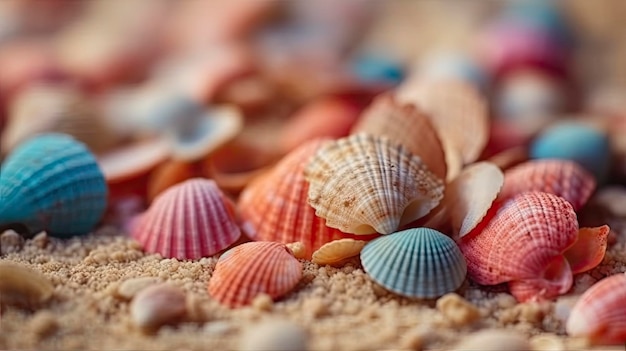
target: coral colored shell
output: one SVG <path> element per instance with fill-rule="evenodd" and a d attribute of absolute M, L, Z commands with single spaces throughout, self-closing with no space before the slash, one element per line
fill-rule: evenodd
<path fill-rule="evenodd" d="M 577 211 L 583 207 L 595 189 L 596 183 L 592 175 L 572 161 L 564 160 L 555 160 L 546 159 L 544 160 L 533 160 L 525 162 L 507 170 L 504 175 L 505 175 L 504 185 L 499 196 L 500 200 L 510 198 L 520 193 L 528 191 L 541 191 L 551 193 L 562 197 L 571 203 L 575 210 Z"/>
<path fill-rule="evenodd" d="M 365 245 L 368 242 L 364 240 L 357 240 L 349 238 L 344 238 L 329 242 L 323 245 L 312 254 L 312 262 L 321 265 L 335 265 L 351 257 L 359 255 Z"/>
<path fill-rule="evenodd" d="M 107 204 L 107 184 L 94 156 L 85 145 L 64 134 L 49 133 L 36 136 L 19 145 L 8 157 L 1 166 L 0 179 L 0 226 L 18 223 L 24 225 L 32 234 L 45 230 L 51 235 L 62 237 L 85 234 L 92 230 L 104 214 Z"/>
<path fill-rule="evenodd" d="M 548 299 L 567 292 L 572 284 L 572 271 L 562 254 L 574 244 L 578 236 L 578 224 L 576 214 L 571 204 L 561 197 L 552 194 L 540 192 L 524 192 L 503 203 L 496 213 L 484 227 L 482 231 L 472 233 L 460 239 L 460 247 L 468 263 L 468 273 L 471 279 L 482 285 L 493 285 L 510 281 L 511 291 L 516 298 L 521 301 Z"/>
<path fill-rule="evenodd" d="M 436 207 L 442 198 L 444 188 L 443 181 L 430 172 L 417 156 L 412 155 L 404 146 L 397 144 L 386 138 L 363 134 L 357 134 L 328 143 L 320 148 L 305 170 L 305 179 L 310 182 L 308 198 L 310 203 L 316 210 L 316 215 L 325 218 L 328 226 L 339 229 L 347 233 L 362 234 L 380 233 L 387 234 L 394 232 L 401 226 L 422 217 Z"/>
<path fill-rule="evenodd" d="M 304 169 L 319 149 L 328 143 L 329 139 L 317 139 L 304 143 L 285 156 L 271 171 L 249 184 L 241 194 L 238 205 L 246 227 L 249 231 L 248 236 L 255 240 L 279 242 L 283 243 L 300 242 L 305 246 L 305 258 L 310 259 L 313 252 L 328 242 L 347 237 L 354 237 L 339 230 L 326 226 L 324 219 L 315 215 L 315 211 L 307 202 L 308 197 L 309 185 L 304 178 Z M 368 235 L 365 239 L 372 238 Z"/>
<path fill-rule="evenodd" d="M 575 304 L 568 318 L 566 326 L 566 330 L 569 335 L 576 337 L 586 337 L 598 344 L 622 344 L 626 342 L 626 274 L 621 273 L 610 276 L 601 280 L 588 289 Z"/>
<path fill-rule="evenodd" d="M 131 235 L 143 248 L 147 252 L 160 254 L 164 257 L 182 259 L 196 259 L 213 255 L 225 249 L 237 241 L 241 234 L 237 221 L 234 204 L 226 197 L 212 180 L 194 178 L 171 187 L 157 197 L 147 211 L 140 215 L 131 226 Z"/>
<path fill-rule="evenodd" d="M 368 273 L 373 280 L 387 289 L 401 295 L 416 298 L 436 298 L 459 288 L 465 280 L 467 269 L 465 260 L 456 243 L 450 238 L 435 230 L 427 228 L 415 228 L 402 231 L 373 240 L 364 247 L 360 255 L 364 270 Z"/>
<path fill-rule="evenodd" d="M 443 144 L 447 154 L 447 147 L 454 147 L 462 156 L 463 163 L 467 164 L 477 160 L 487 143 L 489 134 L 489 124 L 486 103 L 477 90 L 469 84 L 462 81 L 450 80 L 435 81 L 431 80 L 412 82 L 410 81 L 400 88 L 396 95 L 401 102 L 411 103 L 415 105 L 428 116 L 441 137 L 443 143 L 444 138 L 449 141 L 449 145 Z"/>
<path fill-rule="evenodd" d="M 610 229 L 608 225 L 591 228 L 580 228 L 577 240 L 575 244 L 567 250 L 564 254 L 574 274 L 581 273 L 592 269 L 601 263 L 605 256 Z"/>
<path fill-rule="evenodd" d="M 373 102 L 363 113 L 359 121 L 352 130 L 353 135 L 361 132 L 381 136 L 385 136 L 394 141 L 401 143 L 415 155 L 419 156 L 431 172 L 442 179 L 446 178 L 447 171 L 446 160 L 442 144 L 435 129 L 427 116 L 423 114 L 413 105 L 399 103 L 390 93 L 377 97 Z"/>
<path fill-rule="evenodd" d="M 250 304 L 255 297 L 260 294 L 267 294 L 273 299 L 278 299 L 293 290 L 302 277 L 302 265 L 292 254 L 284 244 L 272 242 L 248 242 L 230 249 L 221 256 L 208 283 L 208 293 L 220 303 L 232 308 L 239 307 Z"/>

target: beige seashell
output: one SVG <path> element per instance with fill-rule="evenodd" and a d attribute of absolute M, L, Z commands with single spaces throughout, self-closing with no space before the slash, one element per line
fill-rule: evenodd
<path fill-rule="evenodd" d="M 305 330 L 289 321 L 285 320 L 264 320 L 255 325 L 251 326 L 244 330 L 238 350 L 245 351 L 264 351 L 268 350 L 279 351 L 303 351 L 307 350 L 308 335 Z"/>
<path fill-rule="evenodd" d="M 285 244 L 287 248 L 291 250 L 295 258 L 300 259 L 304 259 L 306 256 L 306 249 L 305 245 L 301 242 L 296 242 L 292 243 L 289 243 Z"/>
<path fill-rule="evenodd" d="M 134 323 L 139 327 L 146 330 L 158 329 L 162 325 L 176 322 L 186 314 L 186 297 L 183 291 L 176 287 L 168 284 L 158 284 L 146 288 L 140 291 L 133 299 L 130 306 L 130 312 Z"/>
<path fill-rule="evenodd" d="M 488 158 L 487 161 L 492 163 L 499 167 L 503 171 L 504 171 L 523 162 L 526 162 L 529 158 L 528 151 L 525 146 L 517 146 L 502 151 Z"/>
<path fill-rule="evenodd" d="M 310 182 L 308 201 L 316 211 L 316 215 L 326 219 L 327 225 L 347 233 L 360 234 L 369 234 L 374 233 L 389 234 L 397 230 L 400 226 L 411 222 L 429 213 L 442 200 L 444 187 L 443 181 L 430 172 L 417 156 L 412 155 L 404 146 L 394 143 L 386 137 L 378 137 L 366 134 L 356 134 L 348 137 L 332 141 L 320 148 L 305 170 L 305 179 Z"/>
<path fill-rule="evenodd" d="M 117 288 L 115 292 L 117 297 L 128 300 L 131 300 L 137 293 L 146 288 L 159 282 L 159 279 L 155 277 L 140 277 L 136 278 L 131 278 L 126 280 L 120 284 Z"/>
<path fill-rule="evenodd" d="M 468 325 L 476 321 L 480 318 L 480 312 L 478 308 L 456 293 L 449 293 L 437 299 L 436 305 L 437 309 L 449 320 L 455 325 L 460 326 Z"/>
<path fill-rule="evenodd" d="M 0 234 L 0 255 L 5 255 L 9 253 L 13 253 L 21 251 L 24 245 L 25 239 L 13 230 L 9 229 Z"/>
<path fill-rule="evenodd" d="M 445 180 L 449 183 L 457 177 L 461 172 L 463 168 L 464 161 L 463 160 L 463 156 L 460 150 L 453 146 L 453 143 L 449 137 L 445 135 L 440 135 L 440 139 L 445 153 L 445 162 L 447 166 L 447 172 Z"/>
<path fill-rule="evenodd" d="M 0 297 L 1 295 L 0 303 L 3 304 L 15 305 L 27 307 L 32 307 L 44 303 L 50 299 L 54 292 L 54 288 L 52 284 L 44 275 L 21 264 L 5 261 L 0 262 Z"/>
<path fill-rule="evenodd" d="M 452 350 L 461 351 L 471 350 L 492 351 L 526 351 L 530 350 L 530 346 L 526 336 L 520 333 L 511 331 L 490 329 L 474 333 L 466 337 L 453 347 Z"/>
<path fill-rule="evenodd" d="M 367 242 L 363 240 L 357 240 L 349 238 L 345 238 L 343 239 L 335 240 L 325 244 L 313 253 L 312 258 L 312 262 L 321 265 L 334 265 L 340 263 L 346 259 L 359 255 L 361 251 Z"/>
<path fill-rule="evenodd" d="M 533 351 L 565 351 L 566 349 L 564 342 L 557 335 L 549 333 L 541 333 L 543 334 L 536 335 L 532 337 L 529 342 Z"/>

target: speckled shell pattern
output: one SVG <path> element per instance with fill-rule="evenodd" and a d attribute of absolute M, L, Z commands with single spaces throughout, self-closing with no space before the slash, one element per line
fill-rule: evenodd
<path fill-rule="evenodd" d="M 221 256 L 208 283 L 208 291 L 210 296 L 222 304 L 232 308 L 240 307 L 250 304 L 257 295 L 263 293 L 268 295 L 275 300 L 287 294 L 295 287 L 302 277 L 302 266 L 285 245 L 280 243 L 259 241 L 244 243 L 229 250 Z"/>
<path fill-rule="evenodd" d="M 543 281 L 546 289 L 542 293 L 546 296 L 530 296 L 525 293 L 525 298 L 545 298 L 564 293 L 571 287 L 572 273 L 568 266 L 563 266 L 565 276 L 555 272 L 548 274 L 563 279 L 553 283 L 560 286 L 552 286 L 549 277 L 545 276 L 549 267 L 560 264 L 567 265 L 562 254 L 576 242 L 578 233 L 578 224 L 576 215 L 570 203 L 556 195 L 540 192 L 526 192 L 516 196 L 502 204 L 495 214 L 480 232 L 473 232 L 462 238 L 458 243 L 467 261 L 469 277 L 479 284 L 492 285 L 513 281 Z"/>
<path fill-rule="evenodd" d="M 268 174 L 262 176 L 247 186 L 241 194 L 238 205 L 244 224 L 244 229 L 247 235 L 255 240 L 264 241 L 273 241 L 283 243 L 302 242 L 305 247 L 305 258 L 311 259 L 312 253 L 326 243 L 338 239 L 355 236 L 327 226 L 324 219 L 315 215 L 315 211 L 309 204 L 307 200 L 309 185 L 305 180 L 303 171 L 319 148 L 328 143 L 329 139 L 316 139 L 304 143 L 285 156 Z M 371 239 L 375 236 L 367 235 L 358 238 Z"/>
<path fill-rule="evenodd" d="M 406 297 L 426 299 L 438 297 L 458 289 L 464 281 L 467 273 L 467 266 L 464 258 L 458 246 L 452 239 L 437 231 L 429 228 L 413 228 L 381 237 L 370 242 L 362 249 L 360 256 L 364 269 L 374 281 L 393 292 Z"/>
<path fill-rule="evenodd" d="M 610 276 L 599 281 L 586 291 L 575 304 L 568 318 L 566 326 L 566 330 L 569 335 L 577 337 L 587 337 L 597 343 L 610 344 L 622 344 L 626 342 L 626 274 L 621 273 Z"/>
<path fill-rule="evenodd" d="M 369 234 L 377 232 L 381 234 L 389 234 L 397 230 L 400 226 L 422 217 L 436 207 L 443 197 L 444 186 L 443 181 L 430 172 L 419 157 L 412 155 L 404 146 L 395 143 L 385 137 L 378 137 L 366 134 L 356 134 L 348 137 L 332 141 L 319 149 L 305 170 L 305 178 L 310 184 L 308 198 L 310 204 L 316 209 L 316 215 L 325 218 L 328 226 L 350 233 L 359 234 Z"/>
<path fill-rule="evenodd" d="M 91 231 L 101 219 L 107 206 L 108 189 L 104 176 L 97 163 L 95 157 L 84 144 L 67 135 L 58 133 L 50 133 L 36 136 L 17 146 L 1 166 L 0 179 L 0 225 L 19 223 L 26 226 L 32 235 L 45 229 L 50 235 L 62 237 L 85 234 Z"/>
<path fill-rule="evenodd" d="M 225 249 L 237 241 L 241 235 L 241 231 L 238 225 L 234 204 L 222 192 L 212 180 L 198 178 L 194 178 L 168 188 L 165 192 L 158 195 L 148 210 L 141 215 L 130 228 L 131 235 L 143 248 L 147 253 L 158 253 L 167 258 L 186 259 L 197 259 L 213 255 Z"/>

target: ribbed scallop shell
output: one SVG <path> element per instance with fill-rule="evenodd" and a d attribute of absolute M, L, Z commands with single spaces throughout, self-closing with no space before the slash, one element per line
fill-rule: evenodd
<path fill-rule="evenodd" d="M 512 281 L 518 291 L 524 290 L 523 296 L 512 289 L 512 293 L 521 301 L 550 298 L 568 291 L 572 283 L 572 272 L 562 254 L 575 243 L 578 235 L 578 224 L 576 214 L 570 203 L 556 195 L 540 192 L 527 192 L 518 195 L 502 204 L 495 215 L 484 227 L 483 231 L 462 237 L 459 244 L 468 264 L 468 273 L 471 279 L 482 285 L 493 285 Z M 534 290 L 529 290 L 528 285 L 532 285 Z"/>
<path fill-rule="evenodd" d="M 361 132 L 379 136 L 385 136 L 394 141 L 402 144 L 415 155 L 419 156 L 431 172 L 442 179 L 446 178 L 447 171 L 446 160 L 443 147 L 436 130 L 427 116 L 423 114 L 413 105 L 400 103 L 391 95 L 387 94 L 377 97 L 373 102 L 363 113 L 359 121 L 352 131 L 353 135 Z"/>
<path fill-rule="evenodd" d="M 465 279 L 467 271 L 466 262 L 456 243 L 451 239 L 438 231 L 427 228 L 415 228 L 402 231 L 373 240 L 364 247 L 360 255 L 364 270 L 368 273 L 373 280 L 387 289 L 400 295 L 415 298 L 435 298 L 456 290 L 461 286 Z"/>
<path fill-rule="evenodd" d="M 510 198 L 520 193 L 528 191 L 539 191 L 551 193 L 562 197 L 571 203 L 576 211 L 581 209 L 595 189 L 596 185 L 594 177 L 583 168 L 574 162 L 567 160 L 546 159 L 542 160 L 532 160 L 511 168 L 505 172 L 504 185 L 499 196 L 499 200 Z"/>
<path fill-rule="evenodd" d="M 34 137 L 21 144 L 12 152 L 1 166 L 0 179 L 0 226 L 16 223 L 20 223 L 26 226 L 30 233 L 36 233 L 45 229 L 50 235 L 63 237 L 67 236 L 85 234 L 92 230 L 102 217 L 107 205 L 107 184 L 94 156 L 85 145 L 64 134 L 49 133 Z"/>
<path fill-rule="evenodd" d="M 332 265 L 337 264 L 351 257 L 359 255 L 365 245 L 368 242 L 364 240 L 357 240 L 349 238 L 344 238 L 329 242 L 323 245 L 312 254 L 312 262 L 321 265 Z"/>
<path fill-rule="evenodd" d="M 388 234 L 395 231 L 402 225 L 422 217 L 439 204 L 443 196 L 443 181 L 430 172 L 417 156 L 412 155 L 405 147 L 386 138 L 363 134 L 356 134 L 329 143 L 320 148 L 305 170 L 305 179 L 310 182 L 308 198 L 310 203 L 316 210 L 316 215 L 326 219 L 327 225 L 348 233 L 361 234 L 379 233 Z"/>
<path fill-rule="evenodd" d="M 164 257 L 182 259 L 196 259 L 213 255 L 225 249 L 239 239 L 241 232 L 237 224 L 234 205 L 221 191 L 212 180 L 194 178 L 171 187 L 157 197 L 148 210 L 141 215 L 131 227 L 131 235 L 143 248 L 147 252 L 160 254 Z"/>
<path fill-rule="evenodd" d="M 289 293 L 298 283 L 302 277 L 302 265 L 292 254 L 284 244 L 271 242 L 248 242 L 230 249 L 221 256 L 208 283 L 208 293 L 220 303 L 232 308 L 239 307 L 250 304 L 257 295 L 263 293 L 268 295 L 273 299 L 277 299 Z"/>
<path fill-rule="evenodd" d="M 621 344 L 626 342 L 626 274 L 621 273 L 610 276 L 601 280 L 588 289 L 575 304 L 568 318 L 566 326 L 566 330 L 569 335 L 576 337 L 586 337 L 591 339 L 594 343 L 603 344 Z"/>

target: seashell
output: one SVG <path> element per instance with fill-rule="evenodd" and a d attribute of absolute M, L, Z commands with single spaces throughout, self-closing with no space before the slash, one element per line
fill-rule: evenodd
<path fill-rule="evenodd" d="M 463 326 L 471 324 L 480 319 L 480 309 L 456 293 L 447 293 L 447 294 L 436 300 L 436 307 L 454 326 Z"/>
<path fill-rule="evenodd" d="M 0 301 L 3 304 L 10 304 L 31 307 L 45 303 L 51 298 L 54 292 L 54 288 L 52 284 L 44 275 L 21 264 L 5 261 L 0 261 L 0 294 L 3 298 Z"/>
<path fill-rule="evenodd" d="M 397 85 L 404 79 L 405 73 L 403 68 L 397 60 L 380 52 L 365 52 L 358 55 L 351 60 L 351 70 L 356 77 L 358 81 L 365 83 Z"/>
<path fill-rule="evenodd" d="M 147 211 L 140 215 L 130 227 L 131 235 L 143 248 L 147 253 L 160 253 L 163 257 L 192 260 L 213 255 L 225 249 L 239 239 L 241 232 L 237 224 L 234 205 L 221 191 L 212 180 L 194 178 L 171 187 L 157 197 Z"/>
<path fill-rule="evenodd" d="M 422 80 L 446 80 L 448 79 L 461 80 L 472 85 L 482 91 L 486 91 L 490 83 L 490 79 L 489 74 L 476 59 L 472 57 L 467 53 L 459 51 L 434 51 L 426 54 L 419 66 L 417 73 Z"/>
<path fill-rule="evenodd" d="M 143 329 L 148 330 L 152 330 L 157 329 L 163 325 L 173 323 L 181 319 L 187 313 L 186 296 L 182 290 L 174 286 L 164 283 L 147 287 L 138 292 L 132 300 L 130 304 L 130 311 L 134 324 Z"/>
<path fill-rule="evenodd" d="M 464 281 L 467 271 L 466 263 L 460 250 L 454 241 L 438 231 L 428 228 L 415 228 L 402 231 L 373 240 L 364 247 L 360 255 L 363 267 L 373 280 L 387 289 L 400 295 L 415 298 L 436 298 L 459 288 Z"/>
<path fill-rule="evenodd" d="M 497 166 L 503 171 L 527 161 L 529 159 L 528 155 L 528 151 L 526 147 L 522 146 L 518 146 L 501 151 L 489 157 L 487 161 Z"/>
<path fill-rule="evenodd" d="M 403 145 L 394 144 L 390 139 L 364 134 L 356 134 L 329 143 L 321 147 L 305 170 L 305 179 L 310 182 L 308 198 L 310 203 L 316 210 L 316 215 L 326 219 L 326 224 L 347 233 L 362 234 L 378 233 L 387 234 L 394 232 L 402 225 L 409 223 L 425 215 L 437 205 L 443 196 L 443 182 L 428 170 L 419 157 L 412 155 Z"/>
<path fill-rule="evenodd" d="M 605 131 L 599 130 L 581 122 L 571 121 L 563 121 L 547 128 L 534 139 L 530 146 L 529 153 L 531 158 L 536 159 L 562 159 L 574 161 L 592 174 L 599 183 L 606 181 L 609 174 L 611 159 L 611 148 L 608 135 Z"/>
<path fill-rule="evenodd" d="M 264 351 L 268 350 L 279 351 L 304 351 L 308 350 L 307 346 L 308 338 L 307 332 L 297 325 L 287 320 L 273 319 L 265 319 L 256 324 L 245 328 L 237 350 L 246 351 Z"/>
<path fill-rule="evenodd" d="M 399 88 L 396 96 L 400 102 L 414 104 L 430 118 L 441 139 L 446 153 L 448 153 L 447 147 L 454 147 L 462 156 L 463 163 L 467 164 L 477 160 L 487 143 L 489 134 L 489 124 L 486 103 L 474 86 L 459 80 L 443 80 L 439 81 L 426 80 L 422 81 L 409 82 Z M 448 146 L 444 140 L 450 141 Z"/>
<path fill-rule="evenodd" d="M 498 329 L 486 329 L 468 335 L 455 345 L 451 350 L 456 351 L 476 350 L 491 351 L 526 351 L 531 350 L 530 344 L 526 335 L 515 331 Z"/>
<path fill-rule="evenodd" d="M 124 281 L 118 286 L 115 292 L 115 296 L 125 300 L 130 300 L 134 297 L 142 290 L 148 287 L 159 283 L 159 279 L 155 277 L 139 277 L 135 278 L 131 278 Z"/>
<path fill-rule="evenodd" d="M 351 257 L 358 256 L 368 241 L 363 240 L 357 240 L 350 238 L 343 238 L 326 243 L 316 250 L 312 255 L 312 262 L 321 265 L 335 265 Z"/>
<path fill-rule="evenodd" d="M 605 256 L 610 229 L 608 225 L 591 228 L 580 228 L 578 234 L 577 242 L 564 253 L 564 254 L 574 274 L 581 273 L 592 269 L 601 263 Z"/>
<path fill-rule="evenodd" d="M 92 230 L 103 216 L 107 205 L 107 187 L 106 182 L 93 154 L 83 144 L 64 134 L 49 133 L 37 136 L 26 141 L 18 146 L 2 164 L 0 175 L 0 191 L 2 198 L 0 205 L 0 226 L 18 223 L 23 225 L 33 234 L 45 230 L 52 236 L 64 237 L 85 234 Z"/>
<path fill-rule="evenodd" d="M 169 160 L 157 167 L 149 176 L 147 187 L 147 198 L 148 202 L 152 202 L 156 197 L 156 196 L 172 186 L 189 179 L 202 176 L 202 165 L 196 162 L 188 162 L 176 160 Z"/>
<path fill-rule="evenodd" d="M 587 337 L 597 344 L 623 344 L 626 340 L 626 274 L 615 274 L 599 281 L 586 291 L 583 294 L 574 306 L 567 321 L 566 328 L 567 333 L 571 336 L 578 337 Z"/>
<path fill-rule="evenodd" d="M 551 159 L 543 160 L 531 160 L 514 167 L 508 170 L 504 173 L 504 185 L 500 193 L 499 198 L 501 200 L 510 198 L 520 193 L 528 191 L 540 191 L 549 193 L 560 196 L 571 203 L 575 211 L 580 210 L 585 204 L 595 189 L 596 183 L 593 177 L 589 173 L 572 161 Z"/>
<path fill-rule="evenodd" d="M 441 179 L 445 179 L 447 170 L 446 161 L 442 144 L 435 129 L 429 119 L 414 106 L 409 104 L 401 104 L 390 93 L 377 97 L 371 105 L 365 110 L 357 123 L 352 130 L 352 134 L 365 133 L 377 136 L 385 136 L 392 140 L 402 144 L 415 155 L 420 157 L 429 170 Z"/>
<path fill-rule="evenodd" d="M 222 254 L 208 283 L 208 291 L 211 296 L 222 304 L 232 308 L 239 307 L 250 304 L 257 295 L 263 293 L 268 295 L 275 300 L 287 294 L 295 287 L 302 277 L 302 265 L 283 244 L 271 242 L 248 242 L 235 247 Z"/>
<path fill-rule="evenodd" d="M 22 250 L 24 246 L 25 239 L 23 237 L 13 230 L 10 229 L 5 231 L 0 234 L 0 255 L 4 256 L 10 253 L 16 253 Z"/>
<path fill-rule="evenodd" d="M 491 219 L 484 225 L 484 229 L 461 238 L 459 245 L 467 261 L 469 277 L 479 284 L 492 285 L 508 282 L 512 294 L 520 301 L 548 299 L 567 292 L 572 284 L 572 272 L 563 253 L 574 244 L 578 236 L 578 224 L 576 214 L 571 204 L 561 197 L 552 194 L 534 191 L 522 193 L 504 202 Z"/>

